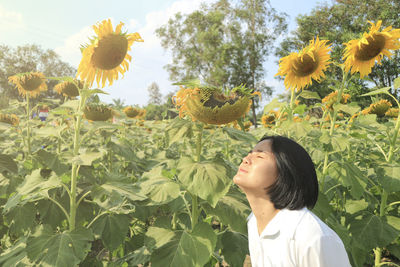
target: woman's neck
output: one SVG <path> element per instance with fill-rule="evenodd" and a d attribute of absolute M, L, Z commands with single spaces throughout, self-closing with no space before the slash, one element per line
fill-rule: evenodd
<path fill-rule="evenodd" d="M 280 210 L 275 208 L 272 202 L 265 196 L 261 196 L 261 197 L 248 194 L 246 195 L 253 213 L 255 215 L 257 223 L 258 232 L 259 236 L 268 224 Z"/>

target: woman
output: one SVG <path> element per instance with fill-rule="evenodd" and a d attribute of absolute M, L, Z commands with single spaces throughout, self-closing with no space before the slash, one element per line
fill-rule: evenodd
<path fill-rule="evenodd" d="M 243 160 L 233 180 L 245 193 L 250 205 L 252 212 L 248 218 L 248 233 L 250 256 L 253 267 L 346 267 L 351 266 L 343 243 L 336 233 L 310 211 L 314 206 L 318 197 L 318 183 L 314 165 L 308 153 L 298 144 L 292 140 L 281 136 L 264 136 Z"/>

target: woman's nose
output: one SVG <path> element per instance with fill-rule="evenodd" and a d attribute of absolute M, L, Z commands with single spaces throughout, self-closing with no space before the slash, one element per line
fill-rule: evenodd
<path fill-rule="evenodd" d="M 250 157 L 249 159 L 250 154 L 249 154 L 243 158 L 242 162 L 246 164 L 249 164 L 250 162 Z"/>

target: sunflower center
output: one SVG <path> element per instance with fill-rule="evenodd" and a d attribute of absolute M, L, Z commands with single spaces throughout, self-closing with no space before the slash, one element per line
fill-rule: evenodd
<path fill-rule="evenodd" d="M 21 86 L 27 91 L 33 91 L 37 89 L 42 83 L 43 82 L 41 78 L 36 76 L 30 76 L 32 77 L 27 77 L 22 81 L 21 82 Z"/>
<path fill-rule="evenodd" d="M 293 66 L 293 72 L 299 77 L 304 77 L 309 75 L 313 73 L 318 67 L 319 63 L 318 59 L 318 55 L 316 55 L 313 51 L 315 60 L 310 56 L 307 54 L 303 55 L 303 59 L 301 60 L 300 56 L 294 61 Z"/>
<path fill-rule="evenodd" d="M 385 37 L 381 34 L 376 33 L 376 34 L 367 38 L 368 44 L 361 44 L 361 45 L 357 50 L 355 54 L 355 58 L 361 61 L 366 61 L 370 60 L 378 55 L 383 49 L 385 45 Z"/>
<path fill-rule="evenodd" d="M 225 105 L 226 103 L 233 104 L 236 102 L 237 98 L 238 97 L 228 97 L 222 94 L 213 93 L 209 98 L 209 99 L 204 102 L 205 101 L 203 100 L 200 101 L 205 103 L 204 104 L 205 107 L 210 107 L 212 108 L 217 107 L 219 108 Z"/>
<path fill-rule="evenodd" d="M 94 50 L 92 57 L 92 61 L 95 67 L 99 68 L 103 70 L 110 70 L 120 65 L 123 61 L 127 52 L 128 46 L 128 41 L 125 36 L 120 35 L 111 34 L 99 40 L 98 46 Z"/>

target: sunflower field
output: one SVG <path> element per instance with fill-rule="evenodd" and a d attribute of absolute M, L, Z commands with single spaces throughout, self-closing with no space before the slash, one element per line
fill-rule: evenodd
<path fill-rule="evenodd" d="M 342 64 L 331 62 L 329 41 L 316 38 L 305 49 L 281 59 L 278 74 L 285 78 L 285 85 L 292 94 L 289 103 L 275 99 L 265 106 L 261 120 L 263 127 L 254 128 L 244 117 L 257 94 L 240 84 L 228 92 L 196 81 L 182 82 L 174 101 L 180 116 L 172 120 L 144 121 L 145 110 L 129 106 L 118 112 L 103 104 L 88 103 L 89 97 L 107 93 L 100 89 L 90 89 L 96 83 L 100 88 L 112 83 L 129 68 L 131 45 L 143 41 L 138 33 L 122 33 L 122 22 L 114 29 L 109 19 L 93 26 L 97 36 L 87 45 L 82 47 L 82 59 L 76 77 L 48 77 L 36 72 L 15 74 L 8 79 L 27 100 L 14 103 L 0 113 L 0 210 L 2 214 L 0 225 L 0 266 L 153 266 L 251 266 L 247 259 L 248 248 L 246 219 L 251 210 L 244 195 L 231 181 L 242 159 L 263 135 L 285 135 L 299 142 L 312 156 L 319 179 L 319 199 L 313 212 L 338 233 L 347 250 L 352 266 L 400 266 L 400 129 L 399 96 L 390 94 L 390 87 L 376 88 L 363 96 L 373 100 L 371 106 L 363 110 L 347 91 L 348 82 L 359 74 L 361 78 L 369 73 L 377 61 L 390 56 L 390 50 L 400 49 L 400 30 L 388 27 L 380 31 L 381 22 L 371 23 L 370 31 L 358 39 L 345 44 Z M 308 84 L 322 80 L 327 67 L 340 69 L 343 79 L 332 85 L 332 93 L 321 100 L 318 94 L 307 90 Z M 52 100 L 31 107 L 30 100 L 46 90 L 46 79 L 56 79 L 60 83 L 53 89 L 66 97 L 63 103 Z M 50 111 L 44 122 L 32 116 L 32 111 L 46 104 Z M 395 91 L 399 93 L 400 82 L 399 77 L 393 82 Z M 305 100 L 313 100 L 313 105 L 304 104 Z"/>

